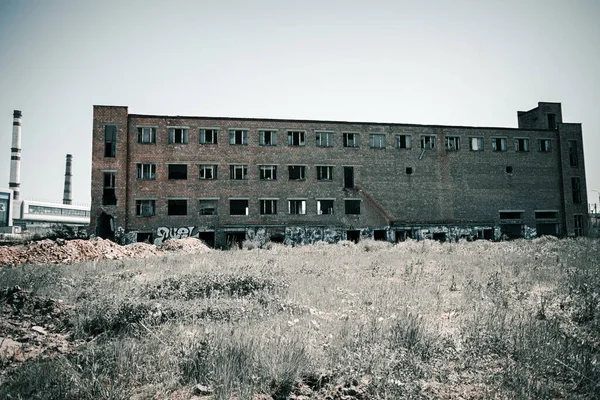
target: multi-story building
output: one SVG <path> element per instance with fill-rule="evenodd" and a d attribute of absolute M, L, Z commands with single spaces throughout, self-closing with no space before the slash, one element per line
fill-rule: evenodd
<path fill-rule="evenodd" d="M 302 243 L 319 241 L 356 240 L 367 237 L 391 241 L 425 237 L 443 240 L 466 238 L 499 239 L 503 237 L 532 237 L 536 235 L 581 236 L 587 233 L 587 204 L 581 124 L 563 123 L 560 103 L 538 103 L 538 107 L 518 114 L 518 128 L 477 127 L 304 120 L 171 116 L 129 114 L 127 107 L 94 105 L 91 230 L 102 237 L 113 237 L 123 242 L 148 240 L 159 241 L 174 237 L 198 237 L 219 247 L 241 239 L 269 240 Z"/>

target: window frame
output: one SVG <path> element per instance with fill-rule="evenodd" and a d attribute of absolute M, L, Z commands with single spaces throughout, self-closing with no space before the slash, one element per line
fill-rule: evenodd
<path fill-rule="evenodd" d="M 334 166 L 330 165 L 317 165 L 316 167 L 317 181 L 322 182 L 329 182 L 333 181 L 333 172 Z M 322 173 L 325 168 L 326 173 L 324 174 Z M 324 177 L 325 174 L 325 178 Z"/>
<path fill-rule="evenodd" d="M 230 180 L 243 181 L 248 180 L 248 164 L 231 164 L 229 165 L 230 173 Z M 238 175 L 236 171 L 237 169 L 241 169 L 241 178 L 237 178 L 237 174 Z"/>
<path fill-rule="evenodd" d="M 435 150 L 436 148 L 436 135 L 430 135 L 421 135 L 420 137 L 420 141 L 421 149 L 430 150 Z"/>
<path fill-rule="evenodd" d="M 101 171 L 102 173 L 103 184 L 102 201 L 101 199 L 102 205 L 108 206 L 112 206 L 117 205 L 116 188 L 116 171 L 112 170 L 107 170 L 105 171 Z M 109 181 L 107 186 L 107 177 L 109 177 L 108 181 Z"/>
<path fill-rule="evenodd" d="M 200 127 L 199 130 L 199 143 L 205 145 L 214 145 L 218 144 L 218 136 L 219 128 L 207 127 Z M 206 135 L 207 131 L 211 131 L 212 138 L 213 140 L 209 142 L 206 141 Z"/>
<path fill-rule="evenodd" d="M 307 199 L 303 198 L 289 198 L 288 201 L 288 214 L 291 215 L 306 215 L 307 213 Z M 292 207 L 292 204 L 294 204 L 294 207 Z M 293 211 L 298 211 L 296 212 L 291 212 Z M 297 206 L 299 205 L 300 207 Z"/>
<path fill-rule="evenodd" d="M 343 147 L 346 148 L 359 148 L 360 146 L 360 133 L 356 132 L 343 132 Z M 349 138 L 349 135 L 352 135 L 352 145 L 348 145 L 350 144 Z"/>
<path fill-rule="evenodd" d="M 232 145 L 239 146 L 237 145 L 246 146 L 248 145 L 248 129 L 236 128 L 230 128 L 229 131 L 229 144 Z M 242 142 L 238 143 L 238 133 L 240 133 L 240 137 L 239 138 Z"/>
<path fill-rule="evenodd" d="M 515 148 L 515 152 L 522 153 L 526 153 L 530 151 L 530 140 L 529 138 L 521 137 L 515 137 L 514 140 Z M 521 145 L 523 145 L 523 148 L 521 148 Z"/>
<path fill-rule="evenodd" d="M 168 144 L 188 144 L 189 140 L 189 128 L 187 127 L 170 126 L 169 128 L 168 126 Z M 181 130 L 181 134 L 180 141 L 177 141 L 177 131 Z"/>
<path fill-rule="evenodd" d="M 217 180 L 218 178 L 217 174 L 218 172 L 218 164 L 198 164 L 199 172 L 199 180 Z M 209 170 L 211 171 L 211 177 L 209 178 L 206 177 L 206 171 L 210 171 Z M 203 170 L 204 172 L 204 178 L 203 175 Z"/>
<path fill-rule="evenodd" d="M 156 215 L 156 199 L 135 199 L 136 211 L 136 216 L 139 217 L 151 217 Z M 144 213 L 145 208 L 144 209 L 144 204 L 146 207 L 150 205 L 151 212 L 149 213 Z"/>
<path fill-rule="evenodd" d="M 167 179 L 171 181 L 183 180 L 187 180 L 189 176 L 189 167 L 187 163 L 168 163 L 167 166 L 168 173 L 167 175 Z M 171 166 L 185 166 L 185 178 L 173 177 L 172 178 Z M 175 171 L 173 171 L 174 175 Z"/>
<path fill-rule="evenodd" d="M 507 137 L 493 137 L 491 138 L 492 142 L 492 151 L 495 152 L 506 152 L 508 149 L 508 141 Z M 500 143 L 500 149 L 496 148 L 498 147 L 498 143 Z"/>
<path fill-rule="evenodd" d="M 157 128 L 158 127 L 152 126 L 138 126 L 136 127 L 137 133 L 137 143 L 140 144 L 156 144 Z M 145 140 L 145 135 L 143 130 L 150 129 L 148 140 Z"/>
<path fill-rule="evenodd" d="M 104 126 L 104 158 L 116 158 L 117 131 L 117 125 L 108 124 Z M 113 131 L 109 133 L 109 127 L 111 131 Z M 109 139 L 109 135 L 112 137 Z M 110 149 L 110 151 L 106 150 Z"/>
<path fill-rule="evenodd" d="M 569 166 L 573 168 L 577 168 L 579 167 L 578 146 L 578 141 L 573 139 L 568 139 L 570 140 L 567 140 L 569 159 Z"/>
<path fill-rule="evenodd" d="M 551 153 L 552 151 L 552 139 L 550 138 L 542 138 L 538 139 L 538 152 L 547 153 Z M 542 146 L 542 143 L 547 143 L 547 146 Z"/>
<path fill-rule="evenodd" d="M 484 151 L 484 137 L 480 136 L 473 136 L 469 137 L 469 150 L 475 152 L 479 152 Z M 477 148 L 474 148 L 473 143 L 474 140 L 478 141 L 477 142 Z"/>
<path fill-rule="evenodd" d="M 316 205 L 317 215 L 334 215 L 335 213 L 335 199 L 331 198 L 317 198 L 316 201 Z M 331 202 L 331 207 L 326 209 L 332 211 L 330 212 L 323 212 L 322 202 L 326 202 Z"/>
<path fill-rule="evenodd" d="M 362 215 L 362 202 L 360 199 L 356 199 L 352 198 L 353 199 L 344 199 L 344 215 Z M 358 213 L 353 213 L 349 212 L 349 208 L 348 207 L 349 203 L 358 203 Z"/>
<path fill-rule="evenodd" d="M 304 130 L 289 130 L 287 131 L 288 141 L 288 146 L 293 147 L 302 147 L 306 145 L 306 131 Z M 294 144 L 295 140 L 294 139 L 294 135 L 295 137 L 297 133 L 298 139 L 298 144 Z"/>
<path fill-rule="evenodd" d="M 384 133 L 369 133 L 369 147 L 373 149 L 385 149 L 386 147 L 386 136 L 388 136 Z"/>
<path fill-rule="evenodd" d="M 582 204 L 581 178 L 579 177 L 571 177 L 572 200 L 573 205 L 574 204 Z"/>
<path fill-rule="evenodd" d="M 315 131 L 316 145 L 316 147 L 333 147 L 333 138 L 334 132 L 332 131 Z"/>
<path fill-rule="evenodd" d="M 306 165 L 288 165 L 288 180 L 293 181 L 305 181 L 306 179 Z M 300 178 L 295 179 L 291 177 L 291 169 L 294 168 L 299 168 L 299 172 Z"/>
<path fill-rule="evenodd" d="M 446 136 L 444 142 L 445 151 L 448 152 L 455 152 L 460 150 L 460 137 L 458 136 Z M 455 142 L 454 143 L 451 147 L 451 142 Z"/>
<path fill-rule="evenodd" d="M 406 134 L 396 134 L 395 137 L 395 145 L 396 149 L 403 150 L 410 150 L 412 147 L 412 135 Z M 404 139 L 404 145 L 402 142 Z"/>
<path fill-rule="evenodd" d="M 277 130 L 275 129 L 260 129 L 259 132 L 259 146 L 272 147 L 278 146 L 277 145 Z M 268 144 L 265 140 L 265 139 L 267 132 L 269 134 L 270 140 Z"/>
<path fill-rule="evenodd" d="M 156 163 L 136 163 L 136 180 L 156 180 Z M 148 171 L 145 171 L 146 167 L 148 167 Z"/>
<path fill-rule="evenodd" d="M 198 215 L 202 216 L 217 215 L 218 213 L 218 208 L 219 198 L 199 198 L 198 201 Z M 202 202 L 214 202 L 215 207 L 214 205 L 213 212 L 211 213 L 205 213 L 201 210 L 206 209 L 211 209 L 206 207 L 202 208 Z"/>
<path fill-rule="evenodd" d="M 188 214 L 188 199 L 186 198 L 167 198 L 167 215 L 170 216 L 187 216 Z M 171 210 L 172 206 L 171 207 L 171 202 L 185 202 L 185 213 L 174 213 L 175 210 Z M 175 206 L 173 203 L 173 207 Z"/>
<path fill-rule="evenodd" d="M 249 199 L 247 198 L 229 198 L 229 215 L 232 216 L 248 216 L 249 214 Z M 245 202 L 245 213 L 232 213 L 233 209 L 232 206 L 232 202 Z"/>
<path fill-rule="evenodd" d="M 259 165 L 259 180 L 264 181 L 273 181 L 277 180 L 277 165 L 275 164 L 265 164 L 263 165 Z M 269 171 L 269 174 L 265 173 Z M 271 175 L 268 178 L 267 175 Z"/>
<path fill-rule="evenodd" d="M 262 215 L 277 215 L 278 213 L 278 200 L 280 199 L 274 198 L 259 198 L 259 214 Z M 270 204 L 270 206 L 266 207 L 267 204 Z M 266 211 L 270 211 L 271 212 L 266 212 Z"/>

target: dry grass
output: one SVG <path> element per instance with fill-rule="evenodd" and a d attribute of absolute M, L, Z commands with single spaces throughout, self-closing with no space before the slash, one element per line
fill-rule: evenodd
<path fill-rule="evenodd" d="M 30 266 L 0 271 L 2 287 L 19 285 L 38 296 L 48 296 L 70 306 L 70 337 L 78 346 L 74 354 L 49 358 L 39 357 L 14 366 L 2 379 L 0 398 L 100 398 L 189 398 L 194 384 L 211 386 L 214 399 L 269 398 L 427 398 L 599 398 L 600 388 L 600 243 L 596 240 L 560 240 L 544 238 L 531 241 L 453 243 L 407 242 L 396 245 L 370 241 L 289 248 L 281 245 L 225 252 L 217 251 L 196 255 L 173 255 L 141 260 L 91 262 L 65 266 Z"/>

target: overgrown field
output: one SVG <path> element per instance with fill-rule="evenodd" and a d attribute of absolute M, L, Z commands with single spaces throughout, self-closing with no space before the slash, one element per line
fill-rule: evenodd
<path fill-rule="evenodd" d="M 103 399 L 135 398 L 278 399 L 516 398 L 600 398 L 600 241 L 544 238 L 531 241 L 442 243 L 427 241 L 392 244 L 369 241 L 290 248 L 275 244 L 266 249 L 215 251 L 194 255 L 167 255 L 148 259 L 88 262 L 69 265 L 29 266 L 0 270 L 0 304 L 3 308 L 0 337 L 10 338 L 22 348 L 1 359 L 0 398 Z"/>

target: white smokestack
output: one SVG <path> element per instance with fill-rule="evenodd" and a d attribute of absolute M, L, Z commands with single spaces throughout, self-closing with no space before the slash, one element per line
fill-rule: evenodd
<path fill-rule="evenodd" d="M 72 203 L 71 179 L 72 175 L 72 155 L 67 153 L 66 158 L 66 165 L 65 172 L 64 189 L 63 204 L 67 205 L 71 205 Z"/>
<path fill-rule="evenodd" d="M 12 137 L 11 158 L 10 173 L 9 188 L 13 190 L 13 200 L 19 200 L 20 194 L 20 167 L 21 145 L 21 119 L 22 113 L 18 110 L 14 110 L 13 117 L 13 132 Z"/>

